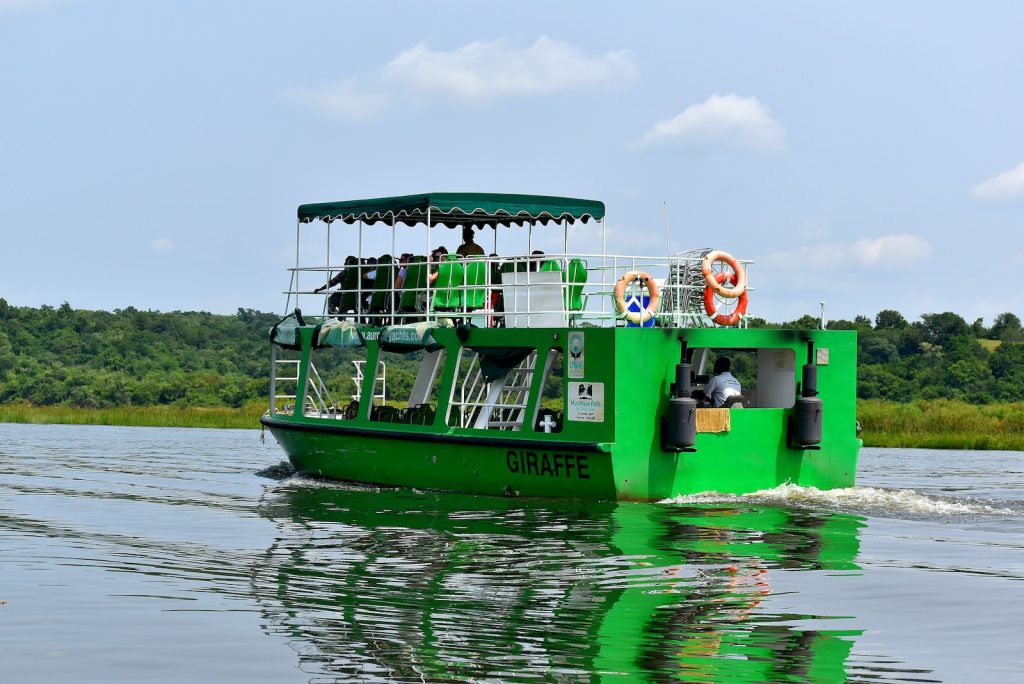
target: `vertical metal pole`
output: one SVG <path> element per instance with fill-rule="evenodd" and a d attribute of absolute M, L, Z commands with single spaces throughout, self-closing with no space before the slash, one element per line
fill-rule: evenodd
<path fill-rule="evenodd" d="M 360 218 L 359 222 L 358 243 L 358 252 L 359 254 L 357 268 L 357 303 L 356 320 L 357 324 L 362 322 L 362 309 L 363 303 L 362 286 L 363 276 L 365 265 L 363 261 L 362 239 L 363 227 L 363 222 Z"/>
<path fill-rule="evenodd" d="M 528 226 L 528 244 L 526 264 L 526 324 L 528 328 L 532 324 L 531 289 L 530 282 L 531 284 L 532 251 L 532 235 L 533 219 Z"/>
<path fill-rule="evenodd" d="M 393 211 L 392 216 L 392 235 L 391 254 L 392 260 L 391 277 L 388 286 L 390 292 L 389 299 L 389 304 L 390 314 L 389 323 L 393 325 L 395 323 L 394 318 L 394 313 L 397 308 L 395 305 L 396 292 L 394 287 L 395 283 L 395 277 L 398 272 L 395 236 L 396 228 L 396 215 Z"/>
<path fill-rule="evenodd" d="M 293 286 L 296 301 L 295 308 L 299 308 L 299 259 L 300 231 L 301 221 L 297 220 L 296 227 L 296 256 L 295 269 L 293 281 Z M 288 307 L 286 303 L 286 310 Z"/>
<path fill-rule="evenodd" d="M 276 414 L 276 357 L 277 351 L 275 343 L 271 343 L 270 368 L 270 384 L 269 407 L 270 416 Z"/>
<path fill-rule="evenodd" d="M 608 283 L 607 279 L 608 273 L 606 239 L 606 217 L 602 217 L 601 222 L 602 244 L 602 291 L 607 292 Z"/>
<path fill-rule="evenodd" d="M 432 209 L 428 204 L 427 213 L 427 252 L 426 297 L 426 301 L 424 307 L 425 320 L 430 321 L 431 287 L 430 289 L 431 281 L 431 235 L 432 229 L 431 225 Z"/>
<path fill-rule="evenodd" d="M 667 201 L 663 203 L 664 207 L 664 224 L 666 243 L 667 252 L 667 256 L 671 257 L 672 254 L 671 249 L 671 244 L 669 234 L 669 225 L 668 212 Z"/>
<path fill-rule="evenodd" d="M 331 264 L 331 229 L 332 223 L 329 219 L 327 222 L 327 274 L 328 278 L 325 282 L 325 285 L 331 281 L 333 274 Z M 327 304 L 331 294 L 325 290 L 325 295 L 322 315 L 327 316 Z"/>

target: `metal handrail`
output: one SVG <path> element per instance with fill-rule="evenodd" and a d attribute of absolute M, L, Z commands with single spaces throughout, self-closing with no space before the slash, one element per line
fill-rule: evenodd
<path fill-rule="evenodd" d="M 613 297 L 614 282 L 625 272 L 639 270 L 650 274 L 661 290 L 662 305 L 657 314 L 658 325 L 672 327 L 705 327 L 714 325 L 707 317 L 701 304 L 704 291 L 703 279 L 700 273 L 700 249 L 670 257 L 579 254 L 518 255 L 501 257 L 474 257 L 471 262 L 484 263 L 484 284 L 460 284 L 450 288 L 462 294 L 460 308 L 438 309 L 433 306 L 438 287 L 429 285 L 423 288 L 384 288 L 390 304 L 381 311 L 368 311 L 368 303 L 375 290 L 357 288 L 357 310 L 331 311 L 328 306 L 331 291 L 323 292 L 323 316 L 348 319 L 367 324 L 392 325 L 424 320 L 475 319 L 482 326 L 514 326 L 535 325 L 556 327 L 587 324 L 607 327 L 626 324 L 615 311 Z M 297 272 L 320 273 L 326 278 L 345 266 L 291 267 L 292 283 L 298 282 Z M 572 260 L 582 261 L 587 274 L 586 283 L 570 282 L 565 276 Z M 466 305 L 466 293 L 484 289 L 484 307 L 472 309 Z M 400 311 L 398 304 L 404 292 L 413 292 L 418 305 L 415 311 Z M 578 288 L 583 306 L 578 310 L 565 306 L 572 288 Z M 302 295 L 321 295 L 311 290 L 300 290 L 290 287 L 285 293 L 290 297 Z M 496 293 L 501 293 L 504 311 L 495 310 Z M 515 275 L 497 282 L 491 275 L 495 272 Z M 442 261 L 421 262 L 430 270 L 440 265 Z M 516 300 L 518 287 L 519 307 L 509 311 L 510 300 Z M 751 260 L 739 260 L 748 273 L 748 284 Z M 550 270 L 542 270 L 545 264 L 558 264 Z M 560 273 L 562 277 L 552 277 L 550 273 Z M 549 305 L 537 303 L 545 298 Z M 464 266 L 472 260 L 460 260 Z"/>

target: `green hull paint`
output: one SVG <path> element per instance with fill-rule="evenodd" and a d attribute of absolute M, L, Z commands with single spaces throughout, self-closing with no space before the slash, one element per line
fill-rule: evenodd
<path fill-rule="evenodd" d="M 299 470 L 346 481 L 486 494 L 632 500 L 657 500 L 681 494 L 709 491 L 744 493 L 790 483 L 821 488 L 852 486 L 860 443 L 855 431 L 856 334 L 852 331 L 808 331 L 716 328 L 471 329 L 461 341 L 454 329 L 437 329 L 433 338 L 449 352 L 442 373 L 435 423 L 425 426 L 371 422 L 367 407 L 351 420 L 273 412 L 262 419 Z M 779 351 L 792 359 L 786 395 L 795 400 L 802 368 L 810 349 L 827 351 L 827 363 L 818 362 L 818 388 L 823 407 L 821 449 L 796 449 L 787 445 L 788 422 L 795 412 L 793 406 L 729 411 L 730 431 L 698 433 L 694 452 L 675 453 L 661 449 L 661 421 L 667 414 L 671 385 L 680 353 L 680 337 L 693 348 Z M 585 352 L 582 377 L 561 377 L 567 410 L 560 434 L 545 434 L 528 421 L 520 431 L 452 427 L 445 423 L 457 366 L 455 359 L 460 347 L 531 347 L 541 356 L 554 349 L 565 354 L 570 332 L 585 334 Z M 604 389 L 603 420 L 572 420 L 572 393 L 580 382 Z M 298 329 L 301 342 L 300 387 L 306 388 L 312 326 Z M 534 415 L 540 403 L 540 382 L 534 382 L 526 404 L 525 415 Z M 379 347 L 368 339 L 366 368 L 376 368 Z M 372 376 L 363 381 L 363 397 L 372 395 Z M 304 406 L 305 398 L 301 391 L 295 405 Z"/>
<path fill-rule="evenodd" d="M 534 445 L 520 446 L 510 439 L 508 445 L 426 441 L 346 435 L 290 429 L 279 424 L 267 423 L 297 469 L 323 477 L 371 484 L 457 491 L 482 494 L 616 499 L 610 456 L 606 453 L 560 448 L 554 442 L 546 451 Z M 537 466 L 527 473 L 518 465 L 531 454 L 537 455 Z"/>

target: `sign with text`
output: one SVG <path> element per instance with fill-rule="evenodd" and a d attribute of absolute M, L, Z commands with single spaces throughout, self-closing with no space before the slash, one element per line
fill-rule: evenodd
<path fill-rule="evenodd" d="M 581 331 L 573 331 L 568 334 L 567 349 L 568 347 L 568 377 L 571 379 L 580 379 L 584 377 L 584 333 Z"/>
<path fill-rule="evenodd" d="M 574 382 L 569 384 L 568 409 L 567 417 L 569 421 L 592 422 L 604 422 L 604 383 Z"/>

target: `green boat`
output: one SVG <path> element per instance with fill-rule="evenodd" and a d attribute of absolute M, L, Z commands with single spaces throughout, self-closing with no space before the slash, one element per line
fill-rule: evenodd
<path fill-rule="evenodd" d="M 272 372 L 269 409 L 262 419 L 297 469 L 323 477 L 367 484 L 503 495 L 647 501 L 706 491 L 748 493 L 789 483 L 826 489 L 853 486 L 860 446 L 856 416 L 856 332 L 751 328 L 745 319 L 751 263 L 708 248 L 660 256 L 626 256 L 608 251 L 603 202 L 550 196 L 470 193 L 433 193 L 299 206 L 296 229 L 296 261 L 287 291 L 286 315 L 270 332 Z M 450 242 L 460 229 L 465 236 L 493 239 L 492 256 L 438 254 L 434 240 Z M 570 252 L 569 231 L 585 224 L 601 234 L 601 253 Z M 313 228 L 327 241 L 325 265 L 302 265 L 300 246 Z M 390 237 L 391 253 L 371 259 L 363 255 L 364 230 L 376 231 L 376 241 Z M 512 231 L 521 243 L 526 230 L 524 253 L 497 256 L 500 236 Z M 724 391 L 712 371 L 730 363 L 741 385 Z M 332 265 L 331 237 L 342 229 L 346 263 Z M 545 246 L 561 237 L 561 253 L 535 251 L 534 231 L 542 232 Z M 397 258 L 399 239 L 406 254 Z"/>

